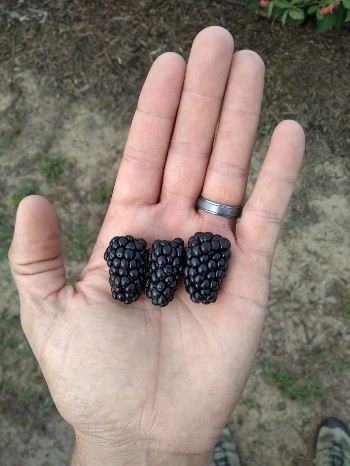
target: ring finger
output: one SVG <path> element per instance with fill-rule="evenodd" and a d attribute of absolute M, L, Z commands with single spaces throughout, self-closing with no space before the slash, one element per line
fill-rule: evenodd
<path fill-rule="evenodd" d="M 202 192 L 202 196 L 215 202 L 237 206 L 241 205 L 244 199 L 250 164 L 260 113 L 264 80 L 264 64 L 262 60 L 254 51 L 240 51 L 233 55 L 231 67 L 214 145 L 206 173 Z M 200 215 L 209 221 L 213 220 L 213 214 L 199 210 Z M 223 224 L 229 222 L 231 228 L 233 222 L 221 216 Z"/>

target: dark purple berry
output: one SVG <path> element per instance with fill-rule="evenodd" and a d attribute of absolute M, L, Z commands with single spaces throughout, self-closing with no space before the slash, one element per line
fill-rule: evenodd
<path fill-rule="evenodd" d="M 147 253 L 146 249 L 147 245 L 145 239 L 134 239 L 131 235 L 114 237 L 105 251 L 104 257 L 109 268 L 109 280 L 111 287 L 112 297 L 117 300 L 129 304 L 135 301 L 139 298 L 144 286 L 146 271 L 146 257 Z"/>
<path fill-rule="evenodd" d="M 229 240 L 217 234 L 213 234 L 208 232 L 204 233 L 198 232 L 190 238 L 185 256 L 186 263 L 184 268 L 185 288 L 190 295 L 191 300 L 196 303 L 208 304 L 216 301 L 221 283 L 225 276 L 228 266 L 228 260 L 230 256 L 230 250 L 231 244 Z"/>
<path fill-rule="evenodd" d="M 173 300 L 176 289 L 183 270 L 183 259 L 185 250 L 183 240 L 177 238 L 172 241 L 160 240 L 156 240 L 148 252 L 148 270 L 146 278 L 145 294 L 152 300 L 152 304 L 163 307 L 169 304 Z"/>

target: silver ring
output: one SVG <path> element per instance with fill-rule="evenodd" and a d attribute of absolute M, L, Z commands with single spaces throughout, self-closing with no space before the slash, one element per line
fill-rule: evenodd
<path fill-rule="evenodd" d="M 243 210 L 242 206 L 233 206 L 219 203 L 212 201 L 200 196 L 197 202 L 197 206 L 199 209 L 212 214 L 230 218 L 237 218 L 241 217 L 242 211 Z"/>

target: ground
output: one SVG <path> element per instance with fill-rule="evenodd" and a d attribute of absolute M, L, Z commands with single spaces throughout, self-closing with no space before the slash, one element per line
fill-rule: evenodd
<path fill-rule="evenodd" d="M 304 164 L 279 240 L 272 275 L 269 313 L 254 369 L 241 401 L 232 417 L 232 426 L 243 466 L 305 466 L 311 464 L 313 436 L 318 422 L 326 415 L 337 415 L 350 422 L 350 374 L 349 209 L 350 85 L 350 31 L 345 29 L 322 35 L 316 35 L 312 22 L 301 28 L 270 22 L 228 1 L 86 1 L 6 1 L 0 2 L 0 190 L 0 278 L 2 298 L 0 305 L 0 426 L 0 464 L 7 466 L 52 466 L 68 464 L 72 445 L 72 432 L 56 412 L 43 378 L 20 328 L 18 298 L 9 272 L 6 255 L 11 239 L 16 207 L 24 195 L 37 192 L 49 198 L 58 210 L 68 274 L 71 280 L 78 276 L 88 256 L 105 212 L 139 90 L 153 60 L 164 51 L 173 50 L 187 57 L 194 35 L 205 26 L 216 24 L 228 27 L 235 39 L 236 49 L 249 48 L 258 52 L 266 63 L 266 84 L 261 121 L 252 164 L 250 190 L 263 158 L 273 129 L 280 119 L 294 118 L 305 128 L 307 144 Z"/>

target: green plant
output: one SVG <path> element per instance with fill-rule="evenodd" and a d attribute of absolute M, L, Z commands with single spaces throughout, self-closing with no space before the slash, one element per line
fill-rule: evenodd
<path fill-rule="evenodd" d="M 314 377 L 312 373 L 306 372 L 302 377 L 298 378 L 295 374 L 279 365 L 276 361 L 267 361 L 263 366 L 262 374 L 266 381 L 276 386 L 280 389 L 284 396 L 286 396 L 293 400 L 300 400 L 304 402 L 308 401 L 312 398 L 324 398 L 326 394 L 326 390 Z"/>
<path fill-rule="evenodd" d="M 107 185 L 103 185 L 95 194 L 93 200 L 94 202 L 98 204 L 102 204 L 106 202 L 111 196 L 113 191 L 113 186 Z"/>
<path fill-rule="evenodd" d="M 249 397 L 245 397 L 242 399 L 242 403 L 248 410 L 253 409 L 257 406 L 255 401 L 251 398 Z"/>
<path fill-rule="evenodd" d="M 344 23 L 350 21 L 350 0 L 247 0 L 247 4 L 248 8 L 254 11 L 259 10 L 266 13 L 268 18 L 278 18 L 284 25 L 287 21 L 299 25 L 303 23 L 305 19 L 309 16 L 316 18 L 316 28 L 318 32 L 322 33 L 330 30 L 334 28 L 339 28 Z"/>
<path fill-rule="evenodd" d="M 5 212 L 0 206 L 0 259 L 4 259 L 7 255 L 8 250 L 10 246 L 12 240 L 13 232 L 12 227 L 9 226 L 9 223 L 7 218 L 6 217 Z"/>
<path fill-rule="evenodd" d="M 27 110 L 25 106 L 21 105 L 17 105 L 14 109 L 13 115 L 14 113 L 14 119 L 15 117 L 16 121 L 23 121 L 23 120 L 27 113 Z"/>
<path fill-rule="evenodd" d="M 73 237 L 69 239 L 68 252 L 69 257 L 79 261 L 83 260 L 88 258 L 88 257 L 91 252 L 92 247 L 95 241 L 94 235 L 83 233 L 78 233 Z"/>
<path fill-rule="evenodd" d="M 40 160 L 39 165 L 39 172 L 43 175 L 47 182 L 51 182 L 55 180 L 59 175 L 63 173 L 65 164 L 65 160 L 63 158 L 57 157 L 50 158 L 46 155 L 38 154 Z"/>
<path fill-rule="evenodd" d="M 18 206 L 22 199 L 29 195 L 34 194 L 38 191 L 34 183 L 31 182 L 26 184 L 20 185 L 15 188 L 14 192 L 11 197 L 11 202 L 13 206 L 18 207 Z"/>
<path fill-rule="evenodd" d="M 344 310 L 346 314 L 350 316 L 350 298 L 346 298 L 345 300 L 344 298 L 343 304 Z"/>
<path fill-rule="evenodd" d="M 263 369 L 263 376 L 269 381 L 275 384 L 280 388 L 282 392 L 288 392 L 296 380 L 296 376 L 288 370 L 281 367 L 277 362 L 273 361 L 269 361 L 264 364 Z"/>

